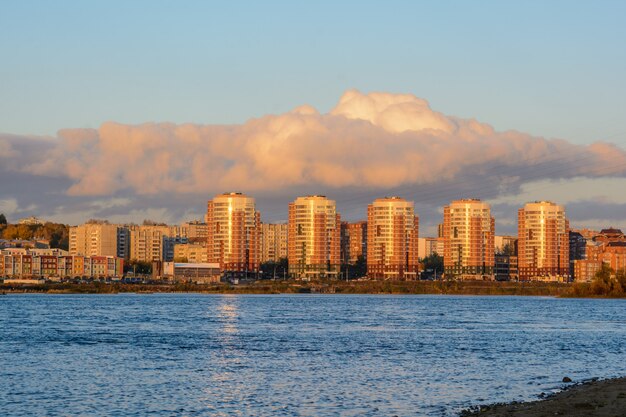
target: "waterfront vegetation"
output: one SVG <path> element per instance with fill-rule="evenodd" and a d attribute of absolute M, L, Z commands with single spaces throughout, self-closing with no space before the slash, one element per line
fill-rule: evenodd
<path fill-rule="evenodd" d="M 26 240 L 41 239 L 49 241 L 50 247 L 68 250 L 69 242 L 69 226 L 58 223 L 46 222 L 42 224 L 8 224 L 4 215 L 0 213 L 0 239 L 13 239 Z"/>
<path fill-rule="evenodd" d="M 626 297 L 626 273 L 612 274 L 610 270 L 604 268 L 591 283 L 523 282 L 463 281 L 386 281 L 363 280 L 355 281 L 319 280 L 305 282 L 289 280 L 265 280 L 235 285 L 224 283 L 204 284 L 178 283 L 168 284 L 164 283 L 134 284 L 116 282 L 108 283 L 99 282 L 81 283 L 49 283 L 33 285 L 7 284 L 0 286 L 0 290 L 6 292 L 73 293 L 165 293 L 188 292 L 228 294 L 291 294 L 296 293 L 379 294 L 427 294 L 472 295 L 546 296 L 565 297 L 606 297 L 617 298 Z"/>

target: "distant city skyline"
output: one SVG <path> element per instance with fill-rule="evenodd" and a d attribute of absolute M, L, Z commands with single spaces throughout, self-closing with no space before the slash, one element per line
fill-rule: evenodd
<path fill-rule="evenodd" d="M 574 5 L 570 2 L 471 3 L 453 2 L 317 3 L 297 6 L 277 2 L 215 5 L 203 2 L 46 2 L 25 1 L 5 3 L 0 21 L 7 35 L 0 39 L 3 62 L 0 73 L 0 181 L 0 210 L 11 220 L 32 215 L 76 225 L 90 218 L 106 218 L 118 223 L 149 219 L 171 223 L 202 218 L 206 201 L 221 192 L 242 191 L 254 197 L 265 222 L 287 221 L 287 204 L 296 195 L 323 194 L 336 201 L 345 221 L 365 219 L 367 203 L 392 194 L 414 202 L 423 232 L 434 236 L 445 204 L 456 199 L 477 197 L 491 204 L 499 235 L 516 232 L 516 208 L 532 200 L 550 200 L 566 206 L 573 227 L 626 226 L 626 141 L 626 52 L 622 44 L 626 31 L 621 18 L 626 12 L 626 3 L 615 0 Z"/>

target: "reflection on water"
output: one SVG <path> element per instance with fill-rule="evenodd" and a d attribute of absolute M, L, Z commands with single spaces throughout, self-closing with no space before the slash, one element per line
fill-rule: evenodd
<path fill-rule="evenodd" d="M 624 300 L 562 300 L 546 298 L 413 296 L 238 296 L 178 295 L 63 296 L 14 295 L 0 298 L 0 415 L 81 415 L 320 416 L 381 416 L 447 416 L 472 403 L 533 399 L 537 394 L 560 388 L 563 375 L 574 379 L 626 375 Z"/>

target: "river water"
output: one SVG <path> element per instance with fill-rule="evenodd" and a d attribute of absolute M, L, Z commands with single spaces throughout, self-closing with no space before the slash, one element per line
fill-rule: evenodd
<path fill-rule="evenodd" d="M 365 295 L 199 295 L 195 294 L 29 295 L 0 296 L 0 416 L 145 416 L 453 416 L 470 404 L 535 399 L 539 393 L 558 390 L 565 375 L 575 380 L 626 375 L 626 300 L 562 299 L 534 297 L 394 296 Z"/>

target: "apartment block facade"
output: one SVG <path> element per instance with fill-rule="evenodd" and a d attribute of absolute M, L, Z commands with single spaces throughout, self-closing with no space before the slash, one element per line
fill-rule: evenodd
<path fill-rule="evenodd" d="M 95 256 L 111 256 L 124 257 L 126 248 L 124 238 L 126 235 L 124 228 L 114 224 L 102 223 L 87 223 L 82 225 L 69 227 L 69 253 L 72 255 Z"/>
<path fill-rule="evenodd" d="M 260 213 L 256 210 L 255 199 L 240 193 L 233 192 L 219 195 L 207 203 L 207 251 L 209 263 L 219 263 L 222 271 L 234 276 L 242 276 L 259 271 L 261 256 L 261 224 Z"/>
<path fill-rule="evenodd" d="M 420 259 L 430 256 L 436 253 L 436 254 L 443 257 L 444 251 L 444 241 L 443 237 L 427 237 L 423 238 L 419 238 L 418 250 L 418 254 Z"/>
<path fill-rule="evenodd" d="M 288 254 L 288 224 L 273 224 L 263 223 L 261 226 L 261 263 L 272 262 L 278 262 L 282 259 L 286 259 Z"/>
<path fill-rule="evenodd" d="M 208 263 L 208 255 L 207 250 L 206 243 L 179 243 L 174 245 L 174 250 L 173 261 L 176 262 L 201 263 Z"/>
<path fill-rule="evenodd" d="M 157 225 L 128 225 L 130 246 L 129 255 L 129 259 L 147 262 L 153 262 L 157 261 L 161 262 L 168 261 L 172 261 L 174 257 L 174 245 L 182 243 L 187 243 L 187 229 L 179 226 Z"/>
<path fill-rule="evenodd" d="M 306 279 L 316 277 L 335 277 L 340 273 L 341 260 L 340 256 L 341 236 L 341 220 L 334 201 L 320 195 L 312 195 L 304 197 L 299 197 L 289 205 L 288 240 L 288 250 L 289 272 L 290 276 L 300 279 Z"/>
<path fill-rule="evenodd" d="M 367 269 L 368 277 L 374 279 L 389 279 L 393 280 L 416 279 L 419 271 L 419 218 L 414 212 L 414 203 L 398 197 L 384 197 L 376 200 L 368 206 L 367 237 Z"/>
<path fill-rule="evenodd" d="M 122 258 L 111 256 L 85 256 L 62 254 L 55 252 L 40 252 L 28 250 L 17 251 L 4 250 L 0 252 L 0 276 L 19 278 L 41 277 L 48 278 L 66 278 L 84 277 L 91 278 L 122 277 L 124 262 Z"/>
<path fill-rule="evenodd" d="M 367 221 L 359 221 L 357 222 L 341 222 L 341 260 L 342 264 L 346 264 L 355 265 L 360 257 L 367 258 Z"/>
<path fill-rule="evenodd" d="M 610 228 L 602 230 L 587 241 L 585 259 L 580 259 L 574 260 L 574 280 L 578 282 L 591 282 L 597 273 L 604 263 L 615 271 L 626 269 L 626 237 L 620 229 Z"/>
<path fill-rule="evenodd" d="M 518 211 L 518 265 L 519 279 L 524 281 L 531 280 L 554 281 L 568 281 L 570 273 L 569 258 L 569 223 L 566 216 L 564 207 L 548 201 L 538 201 L 536 202 L 528 203 Z"/>
<path fill-rule="evenodd" d="M 463 199 L 454 201 L 444 208 L 443 236 L 444 240 L 444 272 L 447 277 L 458 279 L 494 280 L 494 249 L 495 221 L 491 214 L 489 205 L 477 199 Z"/>

